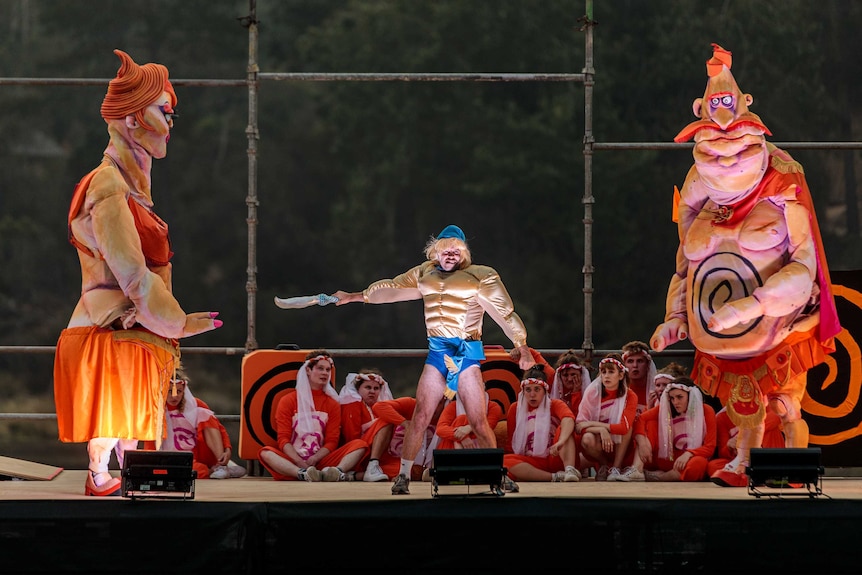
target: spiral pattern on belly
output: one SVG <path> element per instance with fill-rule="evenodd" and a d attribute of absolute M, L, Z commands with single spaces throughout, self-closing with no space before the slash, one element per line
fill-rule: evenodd
<path fill-rule="evenodd" d="M 708 323 L 713 314 L 725 304 L 751 295 L 757 287 L 763 286 L 763 281 L 757 269 L 752 262 L 739 254 L 731 252 L 717 252 L 704 259 L 694 271 L 691 284 L 692 310 L 695 316 L 689 322 L 696 322 L 705 333 L 714 338 L 726 339 L 739 337 L 754 329 L 761 320 L 762 316 L 720 332 L 708 329 Z"/>

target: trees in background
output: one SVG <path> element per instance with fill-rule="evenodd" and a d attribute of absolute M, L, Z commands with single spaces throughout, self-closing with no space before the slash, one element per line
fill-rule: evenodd
<path fill-rule="evenodd" d="M 283 311 L 272 306 L 272 297 L 359 289 L 374 279 L 391 276 L 418 262 L 425 241 L 449 222 L 466 230 L 476 261 L 499 268 L 537 348 L 579 347 L 583 343 L 584 91 L 580 84 L 528 82 L 282 82 L 260 83 L 256 338 L 263 349 L 285 342 L 337 348 L 425 346 L 418 303 Z M 680 0 L 596 2 L 594 136 L 597 142 L 668 142 L 691 118 L 691 101 L 702 94 L 713 41 L 734 52 L 734 75 L 777 141 L 858 141 L 860 83 L 854 59 L 859 50 L 859 4 L 833 0 L 814 3 L 799 0 L 706 4 Z M 258 0 L 260 70 L 267 72 L 443 72 L 578 73 L 584 67 L 583 2 L 576 0 L 404 2 L 385 0 Z M 104 86 L 0 86 L 0 238 L 0 345 L 53 345 L 78 298 L 78 265 L 65 236 L 68 199 L 77 180 L 98 162 L 108 138 L 98 112 Z M 167 158 L 153 166 L 155 210 L 170 224 L 175 253 L 175 290 L 186 309 L 219 309 L 226 327 L 187 341 L 188 346 L 243 346 L 246 337 L 248 96 L 245 87 L 180 87 L 177 122 Z M 247 1 L 18 0 L 0 5 L 0 69 L 5 77 L 112 78 L 119 64 L 111 50 L 121 47 L 139 62 L 156 61 L 168 65 L 172 78 L 245 78 L 249 36 L 240 19 L 248 14 Z M 681 184 L 692 160 L 689 151 L 596 151 L 593 164 L 594 346 L 613 349 L 632 339 L 646 340 L 660 321 L 677 241 L 670 215 L 673 186 Z M 804 166 L 818 207 L 831 266 L 837 269 L 859 269 L 858 151 L 793 151 Z M 508 343 L 492 323 L 486 337 L 489 343 Z M 24 385 L 46 391 L 44 374 Z M 12 371 L 14 359 L 2 355 L 0 371 Z"/>

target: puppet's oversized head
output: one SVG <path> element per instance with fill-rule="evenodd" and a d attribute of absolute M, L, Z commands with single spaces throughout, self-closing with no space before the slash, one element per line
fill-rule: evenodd
<path fill-rule="evenodd" d="M 731 73 L 732 55 L 717 44 L 713 44 L 713 55 L 706 63 L 708 79 L 703 97 L 693 101 L 693 113 L 700 119 L 687 126 L 673 139 L 677 142 L 684 142 L 693 138 L 695 143 L 693 154 L 698 173 L 707 187 L 711 199 L 722 205 L 732 204 L 744 198 L 760 181 L 768 165 L 768 156 L 765 135 L 772 135 L 757 115 L 749 111 L 748 106 L 752 104 L 754 97 L 741 91 Z"/>
<path fill-rule="evenodd" d="M 170 129 L 173 125 L 174 109 L 177 104 L 177 97 L 169 78 L 168 70 L 164 65 L 153 63 L 139 65 L 126 53 L 120 50 L 113 50 L 122 62 L 116 77 L 109 82 L 108 89 L 101 106 L 101 114 L 110 127 L 113 123 L 119 131 L 125 133 L 152 156 L 158 158 L 165 157 L 167 142 L 170 137 Z"/>

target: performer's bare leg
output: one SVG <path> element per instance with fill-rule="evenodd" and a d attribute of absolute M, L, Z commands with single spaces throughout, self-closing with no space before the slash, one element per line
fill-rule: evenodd
<path fill-rule="evenodd" d="M 410 425 L 406 428 L 402 450 L 402 461 L 408 461 L 412 463 L 417 455 L 425 437 L 425 432 L 439 403 L 444 396 L 446 385 L 445 379 L 438 370 L 430 365 L 425 364 L 417 386 L 416 395 L 416 404 Z"/>
<path fill-rule="evenodd" d="M 464 407 L 465 413 L 472 429 L 481 448 L 496 448 L 496 437 L 487 420 L 487 402 L 484 383 L 479 366 L 472 365 L 460 373 L 458 383 L 458 394 Z"/>

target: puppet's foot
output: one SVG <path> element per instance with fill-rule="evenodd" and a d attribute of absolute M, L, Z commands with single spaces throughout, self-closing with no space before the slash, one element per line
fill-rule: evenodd
<path fill-rule="evenodd" d="M 748 476 L 743 472 L 738 472 L 728 466 L 724 466 L 726 467 L 713 473 L 710 478 L 711 481 L 716 484 L 723 487 L 746 487 L 748 484 Z"/>
<path fill-rule="evenodd" d="M 100 473 L 88 472 L 86 481 L 84 494 L 87 496 L 106 496 L 119 495 L 122 483 L 120 479 L 111 477 L 106 473 Z M 97 485 L 95 479 L 100 475 L 107 475 L 111 478 L 106 480 L 101 485 Z"/>

